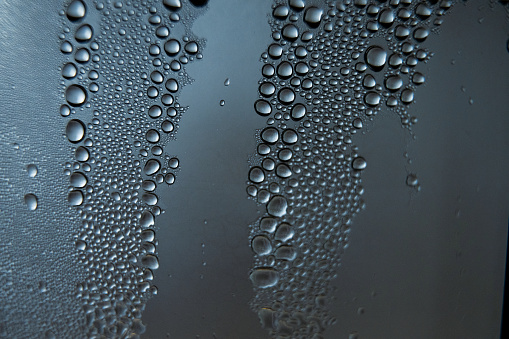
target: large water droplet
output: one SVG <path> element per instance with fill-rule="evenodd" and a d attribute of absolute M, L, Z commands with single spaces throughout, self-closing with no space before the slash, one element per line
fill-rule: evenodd
<path fill-rule="evenodd" d="M 71 206 L 78 206 L 82 204 L 84 200 L 84 197 L 82 192 L 78 190 L 72 190 L 74 191 L 70 191 L 68 195 L 68 201 Z"/>
<path fill-rule="evenodd" d="M 82 24 L 77 30 L 75 34 L 75 37 L 76 41 L 83 43 L 88 41 L 92 39 L 93 34 L 93 30 L 91 26 L 88 24 Z"/>
<path fill-rule="evenodd" d="M 155 255 L 149 254 L 148 254 L 143 257 L 142 256 L 141 263 L 142 265 L 152 270 L 158 269 L 159 267 L 159 263 L 158 259 Z"/>
<path fill-rule="evenodd" d="M 274 286 L 278 283 L 279 279 L 279 274 L 275 269 L 271 268 L 256 268 L 250 275 L 250 279 L 255 287 L 264 288 L 268 288 Z"/>
<path fill-rule="evenodd" d="M 87 178 L 83 173 L 77 172 L 73 172 L 70 177 L 70 181 L 71 185 L 77 188 L 81 188 L 86 186 L 87 182 Z"/>
<path fill-rule="evenodd" d="M 367 163 L 365 159 L 362 157 L 358 157 L 354 159 L 352 163 L 352 168 L 356 170 L 363 170 L 367 167 Z"/>
<path fill-rule="evenodd" d="M 79 142 L 84 138 L 86 130 L 85 125 L 81 121 L 76 119 L 72 119 L 67 123 L 66 130 L 66 135 L 69 141 L 73 143 L 77 143 Z"/>
<path fill-rule="evenodd" d="M 180 51 L 180 43 L 178 40 L 174 39 L 169 39 L 164 45 L 164 49 L 166 53 L 170 56 L 174 56 L 178 54 Z"/>
<path fill-rule="evenodd" d="M 77 74 L 77 69 L 75 65 L 73 63 L 69 62 L 62 67 L 62 76 L 67 79 L 71 79 L 75 77 Z"/>
<path fill-rule="evenodd" d="M 161 166 L 160 165 L 159 161 L 155 159 L 149 159 L 145 165 L 144 167 L 144 171 L 146 175 L 153 175 L 158 172 Z"/>
<path fill-rule="evenodd" d="M 266 116 L 270 114 L 272 112 L 272 108 L 269 102 L 265 100 L 261 99 L 255 102 L 254 106 L 257 113 L 262 116 Z"/>
<path fill-rule="evenodd" d="M 33 211 L 37 209 L 38 204 L 38 200 L 35 194 L 33 194 L 29 193 L 24 196 L 24 201 L 30 211 Z"/>
<path fill-rule="evenodd" d="M 372 69 L 376 71 L 380 71 L 383 67 L 385 64 L 387 60 L 387 53 L 382 47 L 376 46 L 372 46 L 366 51 L 365 55 L 365 59 L 368 65 L 372 67 Z"/>
<path fill-rule="evenodd" d="M 255 183 L 261 183 L 265 179 L 265 175 L 262 169 L 261 168 L 256 166 L 257 167 L 253 167 L 249 172 L 249 180 Z"/>
<path fill-rule="evenodd" d="M 272 250 L 272 246 L 270 240 L 265 236 L 261 236 L 261 235 L 253 238 L 252 243 L 252 248 L 254 252 L 260 255 L 269 255 Z"/>
<path fill-rule="evenodd" d="M 74 84 L 69 86 L 66 90 L 65 96 L 68 103 L 73 106 L 80 106 L 86 101 L 87 97 L 86 91 L 83 87 L 79 85 Z"/>
<path fill-rule="evenodd" d="M 80 0 L 75 0 L 70 3 L 68 7 L 67 6 L 66 14 L 69 20 L 74 21 L 76 21 L 82 18 L 86 15 L 86 8 L 84 3 Z"/>
<path fill-rule="evenodd" d="M 322 19 L 323 11 L 322 9 L 313 6 L 308 8 L 305 12 L 304 17 L 304 21 L 312 28 L 316 28 L 319 26 Z"/>
<path fill-rule="evenodd" d="M 288 205 L 287 201 L 284 197 L 280 196 L 274 196 L 269 202 L 267 205 L 267 211 L 271 216 L 280 217 L 284 216 L 286 214 Z"/>

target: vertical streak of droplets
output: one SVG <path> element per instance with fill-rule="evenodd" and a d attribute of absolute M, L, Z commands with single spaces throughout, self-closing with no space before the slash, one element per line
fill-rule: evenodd
<path fill-rule="evenodd" d="M 337 273 L 342 253 L 349 243 L 349 233 L 354 217 L 364 208 L 362 174 L 368 163 L 351 139 L 380 113 L 383 107 L 399 115 L 403 126 L 413 135 L 412 126 L 418 120 L 407 111 L 413 101 L 416 88 L 424 83 L 425 77 L 420 70 L 431 54 L 423 45 L 429 35 L 441 25 L 445 13 L 454 1 L 421 1 L 401 0 L 379 1 L 357 0 L 332 1 L 276 0 L 273 6 L 270 21 L 273 41 L 262 55 L 262 79 L 259 83 L 259 99 L 253 104 L 256 114 L 267 118 L 267 126 L 258 132 L 257 152 L 248 175 L 247 193 L 264 208 L 265 214 L 250 226 L 250 240 L 255 259 L 250 277 L 256 293 L 250 304 L 273 338 L 321 338 L 323 330 L 336 322 L 326 307 L 332 296 L 330 283 Z M 410 173 L 406 180 L 408 186 L 419 190 L 417 175 Z"/>
<path fill-rule="evenodd" d="M 100 337 L 136 337 L 146 330 L 141 318 L 147 299 L 158 292 L 153 283 L 153 272 L 158 266 L 155 218 L 163 212 L 159 206 L 156 191 L 160 185 L 173 185 L 180 161 L 168 149 L 176 135 L 179 122 L 186 109 L 178 101 L 181 88 L 192 82 L 185 72 L 185 65 L 201 57 L 205 41 L 195 37 L 191 31 L 192 21 L 201 13 L 206 2 L 172 0 L 148 1 L 95 1 L 73 0 L 65 4 L 62 15 L 61 51 L 67 60 L 61 67 L 62 103 L 60 113 L 66 121 L 66 135 L 74 150 L 74 160 L 65 165 L 65 174 L 69 176 L 68 203 L 79 211 L 83 226 L 76 239 L 79 263 L 86 270 L 87 279 L 78 285 L 77 296 L 82 302 L 87 319 L 83 329 L 87 336 Z"/>

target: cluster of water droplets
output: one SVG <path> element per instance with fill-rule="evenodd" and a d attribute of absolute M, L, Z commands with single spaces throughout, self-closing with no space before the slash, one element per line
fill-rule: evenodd
<path fill-rule="evenodd" d="M 250 243 L 256 259 L 250 275 L 256 294 L 251 303 L 263 326 L 268 329 L 274 338 L 321 338 L 321 332 L 336 321 L 328 311 L 327 304 L 331 297 L 331 281 L 336 275 L 342 252 L 348 245 L 352 219 L 364 208 L 361 175 L 368 163 L 353 143 L 353 136 L 362 130 L 384 108 L 400 115 L 402 125 L 412 133 L 412 127 L 417 121 L 406 108 L 414 101 L 416 88 L 424 83 L 426 77 L 415 67 L 429 59 L 431 53 L 422 45 L 433 30 L 441 24 L 445 13 L 452 5 L 453 1 L 382 0 L 378 1 L 358 0 L 331 1 L 277 0 L 273 6 L 270 20 L 273 41 L 262 55 L 262 79 L 259 83 L 259 98 L 254 104 L 255 113 L 267 118 L 266 127 L 259 131 L 257 151 L 249 171 L 247 193 L 265 208 L 265 213 L 250 228 Z M 406 183 L 413 188 L 419 186 L 416 174 L 409 174 Z"/>
<path fill-rule="evenodd" d="M 87 271 L 87 279 L 79 284 L 77 293 L 86 314 L 85 328 L 89 336 L 110 337 L 135 337 L 144 332 L 141 316 L 148 298 L 158 292 L 152 283 L 153 271 L 159 267 L 156 246 L 154 219 L 163 212 L 158 205 L 157 185 L 173 185 L 179 166 L 179 159 L 167 151 L 168 141 L 175 138 L 179 122 L 186 109 L 178 100 L 180 89 L 191 82 L 185 71 L 185 65 L 202 57 L 204 42 L 192 34 L 190 25 L 206 3 L 194 1 L 166 0 L 152 1 L 92 1 L 74 0 L 69 2 L 61 12 L 62 20 L 61 51 L 67 59 L 61 68 L 63 102 L 59 113 L 66 119 L 65 136 L 74 147 L 74 161 L 66 163 L 64 172 L 69 178 L 68 204 L 78 209 L 82 220 L 82 228 L 76 239 L 79 262 Z M 24 199 L 32 206 L 32 197 L 28 196 Z"/>

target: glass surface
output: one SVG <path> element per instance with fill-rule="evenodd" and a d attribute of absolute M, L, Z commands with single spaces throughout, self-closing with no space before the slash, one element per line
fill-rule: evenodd
<path fill-rule="evenodd" d="M 4 0 L 0 2 L 0 226 L 0 338 L 500 338 L 507 242 L 509 174 L 509 114 L 509 13 L 507 1 L 312 0 L 268 1 L 213 0 L 103 1 L 39 1 Z"/>

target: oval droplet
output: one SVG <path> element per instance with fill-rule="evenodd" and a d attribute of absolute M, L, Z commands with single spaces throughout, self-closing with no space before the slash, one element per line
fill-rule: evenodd
<path fill-rule="evenodd" d="M 79 142 L 84 138 L 86 131 L 85 125 L 80 120 L 76 119 L 72 119 L 67 123 L 66 130 L 66 135 L 69 141 L 73 143 L 77 143 Z"/>

